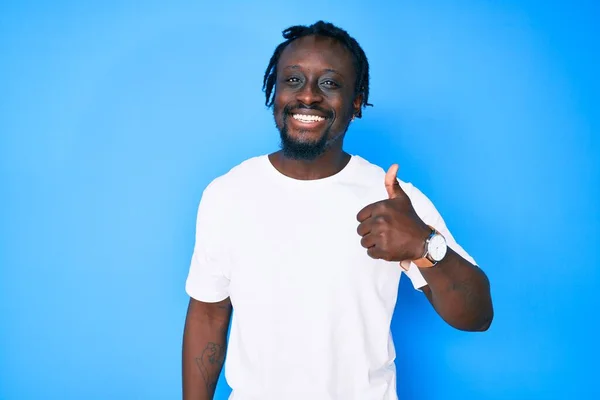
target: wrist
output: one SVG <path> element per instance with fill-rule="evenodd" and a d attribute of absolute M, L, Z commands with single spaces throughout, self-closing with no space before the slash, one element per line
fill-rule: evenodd
<path fill-rule="evenodd" d="M 425 224 L 423 224 L 418 235 L 417 234 L 418 240 L 416 247 L 416 249 L 413 253 L 413 257 L 412 260 L 420 259 L 426 256 L 428 251 L 427 250 L 427 242 L 433 232 L 433 228 Z"/>
<path fill-rule="evenodd" d="M 428 225 L 429 233 L 427 237 L 424 241 L 424 253 L 418 258 L 412 261 L 420 268 L 429 268 L 433 267 L 443 260 L 446 254 L 448 249 L 445 237 L 438 232 L 434 227 Z"/>

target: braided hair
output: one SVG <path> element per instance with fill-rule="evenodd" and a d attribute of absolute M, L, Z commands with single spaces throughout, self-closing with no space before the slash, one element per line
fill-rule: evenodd
<path fill-rule="evenodd" d="M 356 40 L 349 35 L 346 31 L 330 23 L 322 21 L 319 21 L 309 26 L 298 25 L 287 28 L 282 32 L 283 36 L 286 40 L 277 46 L 270 60 L 263 79 L 263 90 L 266 96 L 266 107 L 273 106 L 274 94 L 273 90 L 277 79 L 277 65 L 280 57 L 286 47 L 293 41 L 302 37 L 313 35 L 328 37 L 335 39 L 344 45 L 351 53 L 353 57 L 356 74 L 355 87 L 355 95 L 362 94 L 362 107 L 373 106 L 368 102 L 369 90 L 369 64 L 366 55 L 361 47 Z"/>

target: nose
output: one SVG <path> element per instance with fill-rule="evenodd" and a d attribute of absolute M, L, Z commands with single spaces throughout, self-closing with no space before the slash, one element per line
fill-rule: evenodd
<path fill-rule="evenodd" d="M 317 82 L 313 82 L 309 81 L 298 91 L 297 96 L 297 100 L 306 105 L 310 105 L 321 102 L 323 99 L 322 93 L 319 87 Z"/>

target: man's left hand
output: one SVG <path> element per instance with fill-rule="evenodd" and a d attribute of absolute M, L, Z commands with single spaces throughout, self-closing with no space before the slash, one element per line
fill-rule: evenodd
<path fill-rule="evenodd" d="M 358 234 L 362 237 L 361 245 L 366 248 L 369 256 L 373 258 L 399 262 L 415 260 L 422 257 L 425 250 L 425 242 L 432 230 L 420 219 L 415 211 L 408 196 L 400 186 L 397 179 L 398 165 L 394 164 L 388 170 L 385 177 L 385 185 L 389 198 L 369 205 L 364 208 L 357 214 L 357 218 L 360 223 L 357 229 Z M 402 267 L 407 270 L 406 263 L 401 263 Z"/>

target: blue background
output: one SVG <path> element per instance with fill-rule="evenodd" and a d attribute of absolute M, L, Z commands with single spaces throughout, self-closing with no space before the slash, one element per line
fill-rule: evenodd
<path fill-rule="evenodd" d="M 600 146 L 597 134 L 600 118 L 598 21 L 600 5 L 593 1 L 452 1 L 417 0 L 397 2 L 334 1 L 276 2 L 116 2 L 38 1 L 2 2 L 0 13 L 0 399 L 180 399 L 180 348 L 187 298 L 183 289 L 193 244 L 195 209 L 207 183 L 244 159 L 277 149 L 278 137 L 261 91 L 263 73 L 284 27 L 324 19 L 339 24 L 357 38 L 368 55 L 372 68 L 371 101 L 374 105 L 349 131 L 346 148 L 385 168 L 398 161 L 401 179 L 413 182 L 433 200 L 460 243 L 475 257 L 491 279 L 496 315 L 491 331 L 481 334 L 463 333 L 446 326 L 407 279 L 402 282 L 393 328 L 398 354 L 399 393 L 403 399 L 590 399 L 600 394 L 596 381 L 599 247 Z M 216 398 L 225 399 L 229 390 L 222 380 Z"/>

